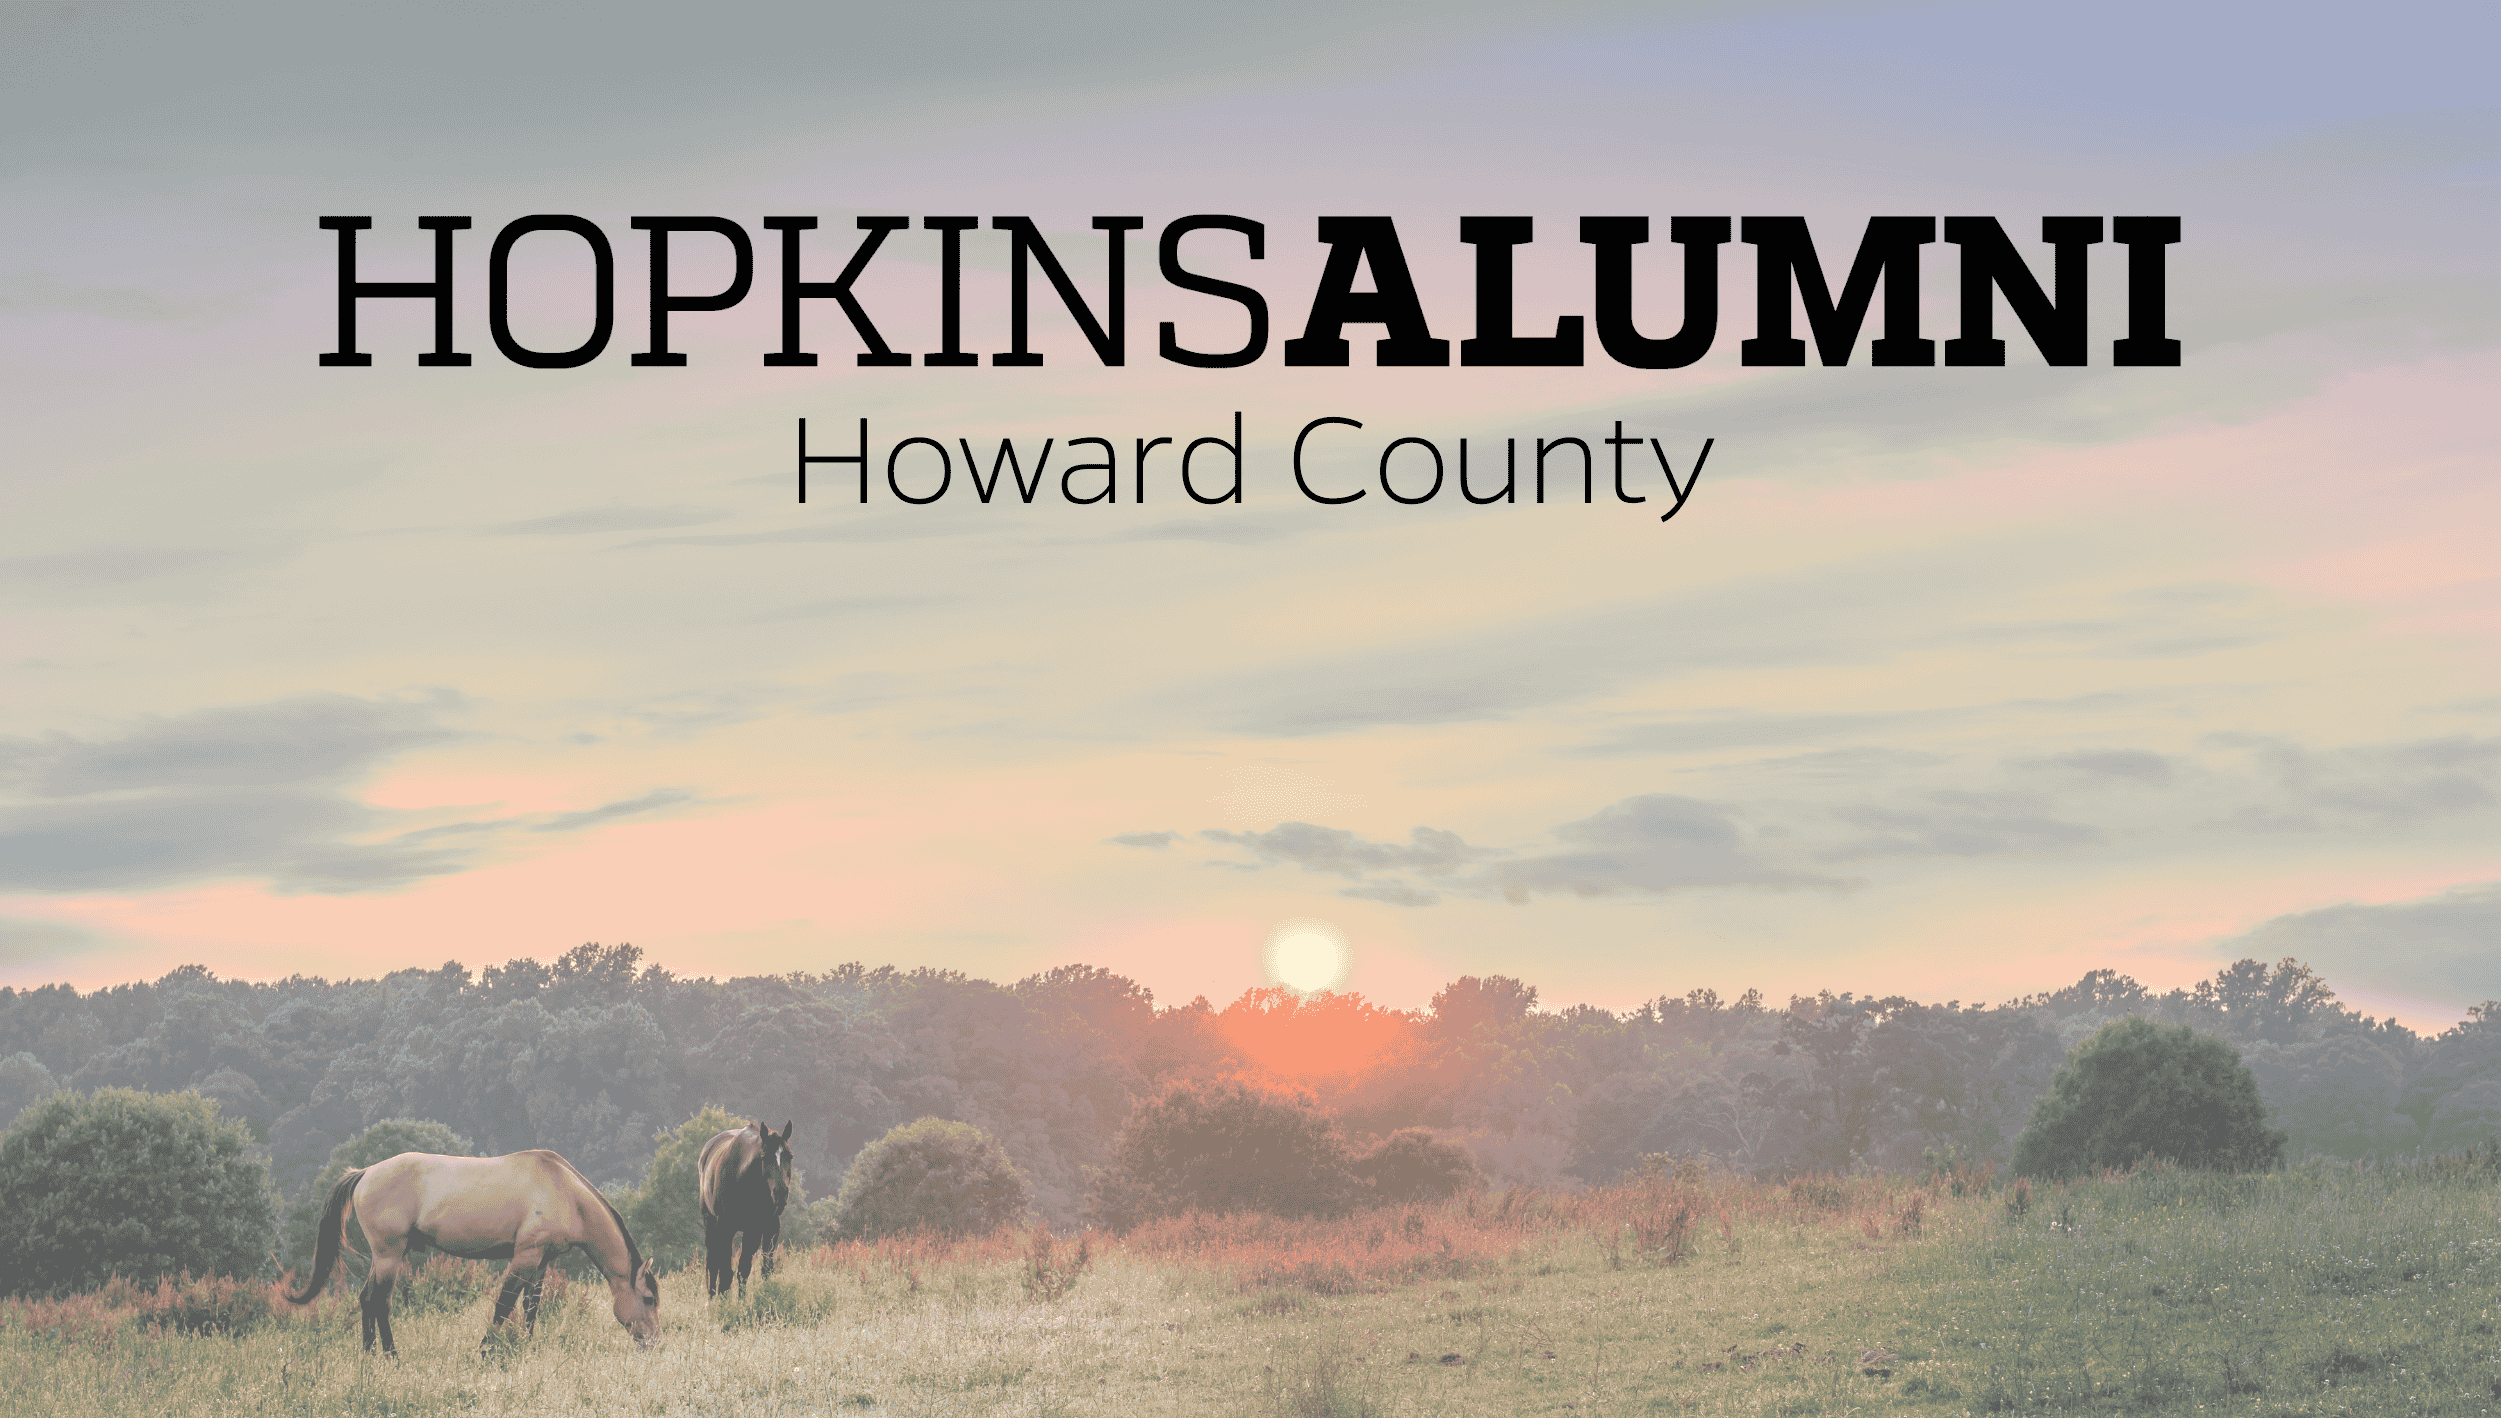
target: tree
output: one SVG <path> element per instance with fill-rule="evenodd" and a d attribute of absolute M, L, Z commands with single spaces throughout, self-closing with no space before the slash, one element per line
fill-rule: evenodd
<path fill-rule="evenodd" d="M 1435 993 L 1431 1001 L 1431 1026 L 1438 1035 L 1462 1039 L 1479 1030 L 1501 1030 L 1514 1026 L 1536 1007 L 1537 988 L 1507 976 L 1474 977 L 1464 976 Z"/>
<path fill-rule="evenodd" d="M 26 1108 L 59 1090 L 59 1084 L 55 1075 L 31 1052 L 21 1051 L 0 1059 L 0 1128 L 5 1128 Z"/>
<path fill-rule="evenodd" d="M 318 1221 L 331 1188 L 347 1171 L 368 1166 L 407 1151 L 457 1156 L 472 1155 L 472 1143 L 443 1124 L 429 1120 L 396 1118 L 379 1121 L 336 1146 L 304 1196 L 288 1210 L 285 1225 L 285 1264 L 292 1269 L 305 1270 L 313 1259 Z M 348 1239 L 363 1249 L 362 1231 L 352 1216 L 348 1221 Z"/>
<path fill-rule="evenodd" d="M 704 1144 L 718 1133 L 746 1126 L 750 1120 L 709 1104 L 675 1129 L 665 1129 L 653 1135 L 658 1147 L 647 1166 L 642 1184 L 626 1196 L 614 1199 L 636 1243 L 663 1275 L 689 1265 L 703 1253 L 704 1233 L 700 1211 L 699 1154 Z"/>
<path fill-rule="evenodd" d="M 2062 1178 L 2097 1169 L 2125 1167 L 2146 1159 L 2166 1159 L 2188 1167 L 2235 1171 L 2265 1170 L 2281 1163 L 2286 1136 L 2268 1127 L 2255 1079 L 2234 1048 L 2217 1037 L 2136 1017 L 2110 1024 L 2075 1049 L 2038 1105 L 2015 1150 L 2014 1169 L 2029 1177 Z"/>
<path fill-rule="evenodd" d="M 845 1175 L 834 1209 L 833 1224 L 840 1239 L 866 1239 L 926 1229 L 952 1236 L 979 1235 L 1022 1220 L 1030 1198 L 1030 1183 L 996 1139 L 969 1124 L 929 1117 L 893 1128 L 860 1152 Z"/>
<path fill-rule="evenodd" d="M 0 1287 L 17 1294 L 56 1295 L 94 1288 L 115 1274 L 144 1283 L 175 1275 L 250 1275 L 262 1268 L 274 1230 L 275 1200 L 265 1161 L 248 1156 L 249 1132 L 195 1092 L 158 1096 L 109 1087 L 90 1094 L 58 1093 L 28 1109 L 0 1140 Z"/>
<path fill-rule="evenodd" d="M 1371 1185 L 1373 1198 L 1383 1202 L 1435 1201 L 1485 1185 L 1483 1175 L 1470 1151 L 1464 1146 L 1438 1139 L 1422 1128 L 1406 1128 L 1396 1132 L 1351 1165 L 1353 1173 Z"/>
<path fill-rule="evenodd" d="M 1201 1087 L 1179 1086 L 1134 1110 L 1115 1147 L 1112 1166 L 1096 1190 L 1094 1211 L 1106 1223 L 1120 1229 L 1157 1216 L 1189 1211 L 1262 1211 L 1285 1216 L 1334 1215 L 1347 1211 L 1362 1194 L 1347 1146 L 1333 1124 L 1304 1094 L 1265 1094 L 1237 1083 Z"/>

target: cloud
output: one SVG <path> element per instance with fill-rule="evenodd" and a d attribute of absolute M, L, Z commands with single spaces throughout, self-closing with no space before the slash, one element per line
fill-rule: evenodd
<path fill-rule="evenodd" d="M 721 514 L 692 506 L 657 508 L 618 508 L 587 510 L 503 524 L 491 530 L 499 535 L 562 535 L 657 530 L 710 523 L 721 519 Z"/>
<path fill-rule="evenodd" d="M 193 789 L 237 789 L 331 785 L 353 778 L 406 748 L 456 737 L 437 723 L 439 711 L 458 705 L 456 695 L 415 702 L 369 701 L 342 695 L 313 694 L 248 706 L 201 710 L 171 718 L 153 718 L 115 739 L 89 740 L 69 735 L 0 739 L 0 791 L 15 789 L 43 798 L 74 798 L 100 794 Z"/>
<path fill-rule="evenodd" d="M 1228 545 L 1252 545 L 1290 538 L 1309 529 L 1309 519 L 1298 511 L 1289 513 L 1245 513 L 1223 516 L 1168 520 L 1111 536 L 1112 541 L 1151 541 L 1164 540 L 1194 541 Z"/>
<path fill-rule="evenodd" d="M 67 922 L 37 918 L 0 916 L 0 967 L 94 949 L 106 943 L 104 938 L 86 928 Z"/>
<path fill-rule="evenodd" d="M 1922 794 L 1916 805 L 1862 804 L 1836 808 L 1836 817 L 1867 834 L 1824 851 L 1826 860 L 1846 861 L 1878 856 L 1983 856 L 2023 850 L 2052 850 L 2096 843 L 2104 838 L 2099 828 L 2051 817 L 2041 795 L 2015 790 L 1993 791 L 1937 790 Z"/>
<path fill-rule="evenodd" d="M 1646 794 L 1618 801 L 1590 817 L 1555 828 L 1555 837 L 1570 845 L 1569 850 L 1497 863 L 1461 884 L 1482 891 L 1496 891 L 1516 903 L 1538 893 L 1568 892 L 1585 898 L 1631 892 L 1655 894 L 1684 888 L 1726 886 L 1840 888 L 1850 884 L 1840 879 L 1782 869 L 1746 845 L 1729 808 L 1670 794 Z"/>
<path fill-rule="evenodd" d="M 1181 839 L 1181 834 L 1169 830 L 1123 834 L 1106 839 L 1108 843 L 1134 848 L 1159 850 Z"/>
<path fill-rule="evenodd" d="M 659 789 L 637 798 L 610 803 L 596 808 L 558 815 L 547 821 L 533 825 L 530 830 L 536 832 L 570 832 L 628 816 L 638 815 L 696 800 L 694 794 L 675 789 Z"/>
<path fill-rule="evenodd" d="M 2104 691 L 2054 699 L 2028 699 L 1905 710 L 1808 713 L 1725 713 L 1717 717 L 1627 724 L 1604 739 L 1559 750 L 1563 757 L 1598 758 L 1654 754 L 1696 754 L 1731 748 L 1770 747 L 1827 747 L 1896 730 L 1927 732 L 1962 724 L 1991 722 L 2015 713 L 2060 718 L 2079 713 L 2103 713 L 2141 707 L 2169 698 L 2164 693 Z"/>
<path fill-rule="evenodd" d="M 1504 719 L 1717 671 L 1864 666 L 1999 631 L 1970 621 L 1993 598 L 2030 594 L 2098 574 L 2088 540 L 2061 541 L 2044 534 L 1922 550 L 1873 553 L 1845 563 L 1731 579 L 1670 594 L 1627 599 L 1440 634 L 1349 646 L 1301 660 L 1222 674 L 1157 697 L 1150 706 L 1157 714 L 1200 718 L 1223 731 L 1259 737 L 1303 737 L 1398 725 L 1451 724 Z M 1897 715 L 1808 714 L 1752 728 L 1722 727 L 1740 742 L 1817 742 L 1839 732 L 1933 717 L 1922 711 Z M 1689 726 L 1652 731 L 1628 728 L 1616 741 L 1577 750 L 1582 757 L 1727 744 Z M 2107 627 L 2111 634 L 2177 627 L 2175 620 L 2145 609 Z M 2036 628 L 2008 632 L 2025 647 L 2040 637 Z M 1774 728 L 1789 737 L 1769 741 L 1760 735 Z"/>
<path fill-rule="evenodd" d="M 1958 714 L 1956 710 L 1798 714 L 1756 714 L 1710 719 L 1633 724 L 1620 727 L 1602 741 L 1561 749 L 1561 756 L 1583 758 L 1706 752 L 1728 748 L 1808 745 L 1867 736 L 1889 729 Z"/>
<path fill-rule="evenodd" d="M 1728 767 L 1777 772 L 1798 777 L 1861 781 L 1876 776 L 1936 767 L 1951 761 L 1946 756 L 1918 751 L 1868 746 L 1838 749 L 1753 760 Z M 1681 768 L 1679 773 L 1704 773 L 1721 771 L 1721 765 Z"/>
<path fill-rule="evenodd" d="M 1279 767 L 1241 766 L 1228 770 L 1229 789 L 1209 799 L 1229 822 L 1238 827 L 1293 818 L 1315 818 L 1359 812 L 1366 802 L 1362 797 L 1333 791 L 1334 782 L 1300 770 Z"/>
<path fill-rule="evenodd" d="M 202 582 L 227 576 L 269 558 L 263 551 L 233 547 L 98 546 L 75 551 L 0 558 L 0 588 L 19 596 L 80 601 L 146 599 L 195 594 Z"/>
<path fill-rule="evenodd" d="M 81 891 L 146 889 L 223 876 L 258 876 L 285 890 L 336 892 L 382 889 L 459 868 L 454 855 L 416 840 L 360 843 L 384 818 L 347 790 L 377 766 L 409 748 L 455 738 L 439 718 L 461 702 L 452 694 L 396 702 L 319 694 L 143 721 L 119 736 L 89 739 L 66 734 L 0 739 L 0 890 Z"/>
<path fill-rule="evenodd" d="M 2251 782 L 2250 799 L 2222 819 L 2227 825 L 2258 832 L 2316 832 L 2396 828 L 2483 812 L 2501 803 L 2501 737 L 2450 736 L 2429 739 L 2319 750 L 2282 738 L 2236 733 L 2207 736 L 2206 747 L 2241 756 L 2241 770 Z"/>
<path fill-rule="evenodd" d="M 2062 769 L 2093 778 L 2119 778 L 2154 785 L 2169 784 L 2174 776 L 2174 764 L 2168 756 L 2143 750 L 2079 750 L 2028 761 L 2027 765 Z"/>
<path fill-rule="evenodd" d="M 1440 898 L 1435 894 L 1392 883 L 1345 888 L 1338 894 L 1351 898 L 1375 900 L 1395 905 L 1410 907 L 1427 907 L 1437 904 Z"/>
<path fill-rule="evenodd" d="M 1286 822 L 1265 833 L 1237 833 L 1214 830 L 1202 831 L 1201 838 L 1244 846 L 1267 862 L 1298 865 L 1310 870 L 1358 879 L 1368 872 L 1384 870 L 1414 871 L 1429 876 L 1445 875 L 1475 859 L 1494 854 L 1487 849 L 1469 847 L 1457 834 L 1422 826 L 1413 828 L 1408 846 L 1367 842 L 1351 832 L 1299 822 Z"/>
<path fill-rule="evenodd" d="M 1203 830 L 1201 838 L 1241 846 L 1260 858 L 1258 865 L 1292 865 L 1357 881 L 1341 895 L 1414 907 L 1434 905 L 1441 896 L 1385 874 L 1411 874 L 1433 880 L 1443 891 L 1523 902 L 1540 893 L 1567 893 L 1587 897 L 1717 886 L 1845 888 L 1843 879 L 1784 869 L 1747 846 L 1728 808 L 1688 798 L 1653 793 L 1626 799 L 1553 831 L 1564 850 L 1539 854 L 1470 845 L 1453 832 L 1418 825 L 1406 844 L 1369 841 L 1350 831 L 1291 821 L 1262 834 Z M 1210 863 L 1244 869 L 1244 863 Z"/>
<path fill-rule="evenodd" d="M 2377 905 L 2349 904 L 2279 916 L 2219 945 L 2233 958 L 2279 959 L 2287 956 L 2303 960 L 2344 990 L 2385 998 L 2437 1002 L 2462 1014 L 2468 1004 L 2501 997 L 2501 952 L 2493 948 L 2501 938 L 2501 881 L 2461 885 L 2421 900 Z"/>

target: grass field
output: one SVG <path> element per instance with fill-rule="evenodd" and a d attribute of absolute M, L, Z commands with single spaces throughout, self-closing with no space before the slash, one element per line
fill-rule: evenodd
<path fill-rule="evenodd" d="M 1774 1184 L 1670 1173 L 1578 1197 L 1507 1194 L 1305 1228 L 1258 1218 L 1185 1218 L 1088 1247 L 1008 1234 L 950 1247 L 925 1240 L 825 1249 L 795 1259 L 742 1303 L 705 1304 L 699 1274 L 667 1279 L 662 1343 L 639 1352 L 609 1315 L 604 1284 L 553 1289 L 536 1337 L 477 1354 L 490 1303 L 484 1267 L 443 1266 L 400 1309 L 396 1363 L 361 1354 L 352 1296 L 233 1335 L 175 1333 L 72 1304 L 0 1306 L 0 1400 L 11 1413 L 97 1415 L 740 1414 L 1576 1415 L 2059 1412 L 2462 1414 L 2501 1410 L 2501 1240 L 2493 1166 L 2455 1162 L 2409 1169 L 2314 1168 L 2244 1179 L 2155 1170 L 2056 1189 L 1854 1178 Z"/>

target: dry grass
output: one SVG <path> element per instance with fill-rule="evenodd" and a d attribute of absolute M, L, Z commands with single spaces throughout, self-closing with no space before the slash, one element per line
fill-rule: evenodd
<path fill-rule="evenodd" d="M 402 1308 L 397 1363 L 360 1353 L 353 1302 L 339 1297 L 229 1333 L 133 1318 L 71 1336 L 32 1323 L 71 1310 L 0 1306 L 0 1394 L 8 1412 L 71 1418 L 486 1414 L 773 1415 L 790 1414 L 1171 1415 L 1182 1418 L 1368 1418 L 1372 1415 L 1945 1413 L 2035 1411 L 2477 1412 L 2496 1403 L 2493 1320 L 2501 1311 L 2490 1183 L 2354 1176 L 2198 1181 L 2154 1176 L 2031 1190 L 2024 1214 L 2010 1217 L 2005 1191 L 1863 1178 L 1760 1184 L 1663 1167 L 1624 1186 L 1571 1196 L 1519 1191 L 1302 1227 L 1254 1217 L 1183 1217 L 1118 1239 L 1018 1231 L 959 1241 L 927 1236 L 813 1250 L 736 1299 L 706 1304 L 695 1271 L 665 1280 L 662 1343 L 638 1352 L 609 1315 L 604 1285 L 551 1293 L 537 1337 L 476 1350 L 492 1298 L 481 1279 L 447 1267 L 422 1305 Z M 128 1286 L 118 1307 L 135 1317 L 168 1308 Z"/>

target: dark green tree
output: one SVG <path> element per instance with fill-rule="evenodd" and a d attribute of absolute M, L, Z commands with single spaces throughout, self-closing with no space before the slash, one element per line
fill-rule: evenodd
<path fill-rule="evenodd" d="M 849 1166 L 831 1218 L 839 1240 L 867 1239 L 924 1229 L 955 1236 L 978 1235 L 1024 1219 L 1030 1196 L 1029 1181 L 996 1140 L 970 1124 L 928 1117 L 894 1128 L 862 1150 Z"/>
<path fill-rule="evenodd" d="M 318 1221 L 331 1187 L 349 1170 L 365 1167 L 406 1151 L 458 1156 L 472 1155 L 471 1142 L 440 1122 L 397 1118 L 381 1120 L 336 1146 L 304 1196 L 288 1209 L 285 1224 L 284 1264 L 301 1273 L 312 1262 Z M 361 1249 L 366 1245 L 360 1228 L 352 1216 L 347 1223 L 349 1240 Z"/>
<path fill-rule="evenodd" d="M 1111 1167 L 1096 1188 L 1093 1210 L 1099 1220 L 1122 1230 L 1152 1217 L 1190 1211 L 1261 1211 L 1284 1216 L 1337 1215 L 1349 1210 L 1363 1195 L 1348 1148 L 1333 1122 L 1307 1096 L 1263 1093 L 1237 1083 L 1178 1087 L 1134 1110 L 1118 1140 Z"/>
<path fill-rule="evenodd" d="M 56 1295 L 91 1289 L 116 1274 L 144 1283 L 174 1275 L 251 1275 L 263 1269 L 272 1242 L 276 1201 L 265 1162 L 246 1155 L 251 1138 L 244 1125 L 221 1117 L 215 1104 L 196 1093 L 153 1095 L 108 1087 L 89 1094 L 58 1092 L 27 1110 L 0 1140 L 0 1286 L 15 1294 Z"/>
<path fill-rule="evenodd" d="M 2261 1171 L 2281 1164 L 2286 1134 L 2268 1128 L 2256 1080 L 2233 1047 L 2219 1038 L 2137 1017 L 2112 1023 L 2075 1048 L 2039 1103 L 2015 1150 L 2014 1169 L 2025 1176 L 2057 1179 L 2157 1158 L 2204 1170 Z"/>

